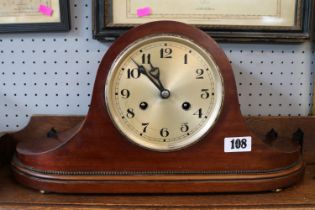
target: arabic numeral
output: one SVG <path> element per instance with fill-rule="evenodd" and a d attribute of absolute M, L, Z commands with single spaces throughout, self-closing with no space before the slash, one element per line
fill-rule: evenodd
<path fill-rule="evenodd" d="M 204 75 L 203 77 L 204 73 L 204 70 L 202 69 L 197 69 L 196 71 L 197 77 L 196 75 L 196 79 L 204 79 Z"/>
<path fill-rule="evenodd" d="M 231 147 L 232 151 L 234 149 L 245 149 L 247 146 L 247 140 L 245 139 L 232 139 L 231 142 Z"/>
<path fill-rule="evenodd" d="M 202 118 L 203 114 L 202 112 L 202 108 L 199 108 L 201 109 L 197 109 L 199 110 L 197 111 L 192 115 L 195 115 L 199 117 L 197 118 Z"/>
<path fill-rule="evenodd" d="M 151 62 L 151 54 L 143 54 L 142 57 L 142 64 L 150 64 Z"/>
<path fill-rule="evenodd" d="M 160 51 L 160 58 L 172 58 L 172 54 L 173 50 L 170 48 L 162 48 Z"/>
<path fill-rule="evenodd" d="M 138 68 L 133 68 L 135 69 L 128 69 L 127 72 L 127 79 L 132 79 L 130 78 L 137 79 L 141 76 L 140 70 L 139 72 Z"/>
<path fill-rule="evenodd" d="M 120 93 L 121 93 L 122 98 L 127 99 L 130 97 L 130 91 L 126 89 L 122 89 Z"/>
<path fill-rule="evenodd" d="M 185 54 L 184 59 L 184 64 L 188 64 L 188 54 Z"/>
<path fill-rule="evenodd" d="M 127 109 L 127 114 L 125 115 L 129 118 L 134 118 L 135 116 L 134 110 L 132 108 L 128 108 L 130 109 Z"/>
<path fill-rule="evenodd" d="M 170 133 L 169 132 L 167 128 L 162 128 L 160 131 L 160 135 L 163 137 L 168 137 Z"/>
<path fill-rule="evenodd" d="M 202 89 L 201 92 L 201 98 L 204 99 L 208 99 L 210 96 L 209 89 Z"/>
<path fill-rule="evenodd" d="M 181 126 L 180 130 L 182 130 L 180 131 L 184 133 L 187 132 L 189 129 L 188 123 L 183 123 Z"/>
<path fill-rule="evenodd" d="M 147 128 L 149 125 L 149 123 L 142 123 L 143 129 L 143 133 L 146 133 L 147 129 Z"/>

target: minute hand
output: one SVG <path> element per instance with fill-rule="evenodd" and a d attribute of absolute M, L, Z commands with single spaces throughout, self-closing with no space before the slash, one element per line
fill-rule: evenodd
<path fill-rule="evenodd" d="M 159 90 L 161 93 L 164 89 L 164 88 L 161 84 L 159 80 L 158 80 L 152 75 L 150 74 L 152 73 L 148 73 L 143 65 L 138 64 L 132 57 L 131 60 L 135 63 L 138 68 L 139 72 L 147 77 Z"/>

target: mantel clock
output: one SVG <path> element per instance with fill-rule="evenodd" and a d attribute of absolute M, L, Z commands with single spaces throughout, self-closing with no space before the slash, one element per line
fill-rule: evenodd
<path fill-rule="evenodd" d="M 50 192 L 73 193 L 189 193 L 263 191 L 286 187 L 296 182 L 302 177 L 304 169 L 299 145 L 287 140 L 286 145 L 279 147 L 266 144 L 264 140 L 248 129 L 240 112 L 235 82 L 231 66 L 223 51 L 211 37 L 193 26 L 171 21 L 158 21 L 139 26 L 127 32 L 112 45 L 103 58 L 98 70 L 90 109 L 84 122 L 71 130 L 63 132 L 52 138 L 46 138 L 36 142 L 32 141 L 18 144 L 16 155 L 12 163 L 14 174 L 18 181 L 30 187 Z"/>

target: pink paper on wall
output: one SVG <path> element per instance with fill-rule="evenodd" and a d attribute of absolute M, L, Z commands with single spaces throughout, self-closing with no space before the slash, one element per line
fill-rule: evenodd
<path fill-rule="evenodd" d="M 48 7 L 45 5 L 41 4 L 39 7 L 38 11 L 47 16 L 52 16 L 53 12 L 53 9 L 49 7 Z"/>
<path fill-rule="evenodd" d="M 137 9 L 137 16 L 140 17 L 148 16 L 152 14 L 152 9 L 149 7 L 143 7 L 145 8 L 141 8 Z"/>

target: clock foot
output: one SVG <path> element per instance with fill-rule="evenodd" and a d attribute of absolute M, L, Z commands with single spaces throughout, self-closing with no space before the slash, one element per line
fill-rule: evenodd
<path fill-rule="evenodd" d="M 273 192 L 278 193 L 283 191 L 283 189 L 279 188 L 274 190 L 273 191 Z"/>

